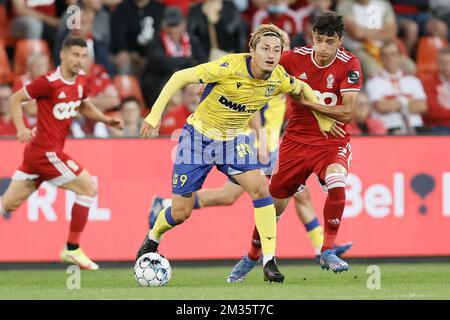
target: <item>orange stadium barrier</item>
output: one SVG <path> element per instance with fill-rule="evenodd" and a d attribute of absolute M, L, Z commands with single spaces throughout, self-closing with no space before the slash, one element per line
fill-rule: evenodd
<path fill-rule="evenodd" d="M 35 53 L 40 53 L 48 56 L 52 66 L 52 59 L 51 55 L 50 50 L 46 41 L 41 39 L 22 39 L 17 41 L 15 50 L 14 59 L 14 72 L 16 76 L 25 75 L 27 66 L 26 67 L 28 57 Z"/>
<path fill-rule="evenodd" d="M 438 68 L 437 64 L 437 60 L 438 50 L 448 45 L 448 41 L 446 39 L 442 39 L 438 37 L 430 36 L 424 36 L 419 39 L 417 51 L 417 60 L 416 58 L 417 66 L 417 71 L 419 74 L 424 73 L 431 73 L 436 72 Z"/>
<path fill-rule="evenodd" d="M 113 80 L 114 84 L 119 92 L 120 99 L 124 99 L 131 96 L 135 97 L 138 101 L 140 105 L 143 116 L 146 116 L 148 112 L 146 112 L 145 108 L 145 104 L 141 89 L 138 80 L 135 76 L 131 75 L 116 75 Z"/>
<path fill-rule="evenodd" d="M 348 254 L 353 257 L 443 256 L 450 256 L 450 164 L 450 149 L 443 146 L 450 145 L 450 137 L 357 137 L 352 140 L 353 158 L 348 182 L 346 211 L 337 242 L 354 241 L 354 247 Z M 101 261 L 132 260 L 147 230 L 147 214 L 153 194 L 170 195 L 172 163 L 171 158 L 176 143 L 167 139 L 141 140 L 103 140 L 68 140 L 66 150 L 97 178 L 99 190 L 98 199 L 90 212 L 89 221 L 82 239 L 82 246 L 93 259 Z M 59 251 L 65 243 L 69 225 L 70 209 L 74 200 L 72 193 L 56 189 L 44 184 L 9 220 L 0 219 L 0 262 L 43 261 L 57 261 Z M 232 207 L 202 209 L 195 212 L 187 222 L 166 234 L 160 249 L 170 259 L 223 259 L 240 257 L 247 250 L 253 225 L 253 212 L 251 202 L 246 194 Z M 292 202 L 279 223 L 277 255 L 281 258 L 314 257 L 305 230 L 294 212 Z M 20 163 L 24 146 L 14 140 L 0 140 L 0 156 L 0 188 L 3 188 Z M 308 182 L 311 187 L 314 204 L 320 218 L 325 196 L 312 177 Z M 220 187 L 227 179 L 214 169 L 204 185 L 208 187 Z"/>

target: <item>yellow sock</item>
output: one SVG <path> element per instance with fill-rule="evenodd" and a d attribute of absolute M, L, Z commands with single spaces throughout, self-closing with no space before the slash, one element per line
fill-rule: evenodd
<path fill-rule="evenodd" d="M 162 209 L 158 216 L 152 229 L 150 232 L 150 238 L 155 241 L 158 242 L 160 241 L 163 234 L 178 224 L 173 220 L 173 219 L 171 215 L 171 207 L 167 207 L 167 208 Z"/>
<path fill-rule="evenodd" d="M 275 255 L 276 241 L 276 213 L 271 196 L 261 199 L 253 200 L 254 207 L 255 223 L 260 236 L 261 242 L 262 252 L 265 259 Z"/>
<path fill-rule="evenodd" d="M 310 239 L 311 243 L 316 255 L 319 254 L 320 254 L 322 245 L 323 243 L 324 236 L 323 231 L 323 227 L 320 225 L 311 230 L 307 232 Z"/>

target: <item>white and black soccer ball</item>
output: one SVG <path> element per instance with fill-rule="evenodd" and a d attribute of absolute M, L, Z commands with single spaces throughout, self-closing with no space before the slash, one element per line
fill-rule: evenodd
<path fill-rule="evenodd" d="M 157 253 L 146 253 L 139 258 L 136 262 L 134 268 L 134 275 L 136 280 L 139 285 L 144 287 L 153 286 L 162 286 L 167 284 L 171 278 L 172 272 L 170 264 L 168 260 L 164 257 Z"/>

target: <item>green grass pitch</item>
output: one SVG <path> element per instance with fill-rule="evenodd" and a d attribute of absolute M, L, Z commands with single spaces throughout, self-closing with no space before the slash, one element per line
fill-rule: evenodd
<path fill-rule="evenodd" d="M 65 285 L 70 274 L 66 274 L 66 266 L 53 270 L 0 270 L 0 299 L 256 299 L 260 300 L 273 299 L 293 299 L 297 300 L 312 299 L 450 299 L 450 263 L 422 263 L 378 264 L 380 270 L 381 288 L 369 290 L 367 286 L 368 278 L 372 275 L 367 272 L 368 264 L 353 264 L 350 272 L 335 274 L 329 271 L 323 271 L 315 264 L 284 265 L 281 260 L 279 265 L 286 278 L 283 284 L 263 282 L 261 265 L 252 272 L 244 283 L 227 284 L 225 279 L 232 266 L 226 267 L 173 267 L 173 277 L 166 287 L 141 288 L 137 286 L 133 276 L 132 268 L 104 268 L 96 272 L 81 271 L 81 289 L 69 290 Z"/>

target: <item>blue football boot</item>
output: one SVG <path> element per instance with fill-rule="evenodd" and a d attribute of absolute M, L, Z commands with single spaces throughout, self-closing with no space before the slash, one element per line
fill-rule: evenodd
<path fill-rule="evenodd" d="M 322 269 L 325 269 L 330 270 L 336 273 L 346 271 L 348 271 L 350 267 L 349 267 L 348 263 L 341 259 L 336 255 L 336 251 L 333 249 L 328 249 L 323 252 L 322 253 L 320 257 L 320 265 Z"/>
<path fill-rule="evenodd" d="M 249 259 L 247 255 L 246 255 L 241 258 L 241 259 L 234 267 L 231 272 L 227 279 L 227 282 L 230 283 L 239 282 L 243 282 L 246 278 L 249 272 L 255 267 L 258 262 L 253 260 Z"/>

